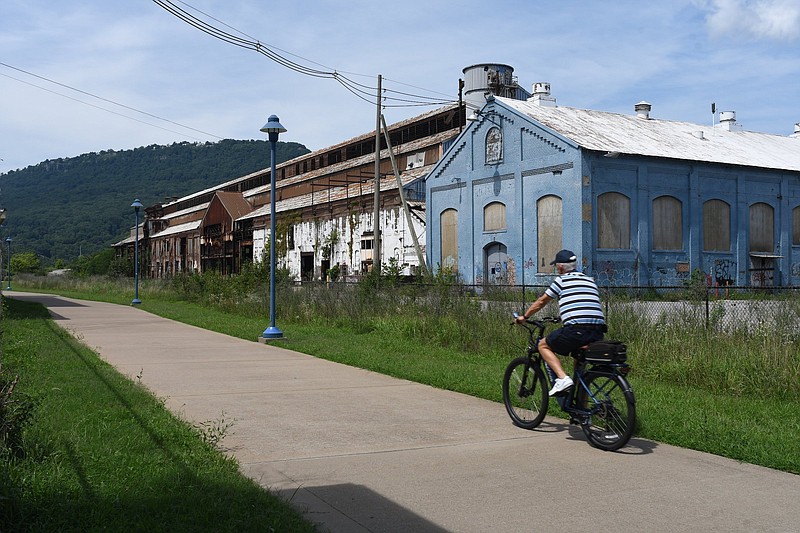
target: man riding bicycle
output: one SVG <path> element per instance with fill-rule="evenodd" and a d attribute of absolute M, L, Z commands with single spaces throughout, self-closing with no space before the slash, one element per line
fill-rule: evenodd
<path fill-rule="evenodd" d="M 566 355 L 590 343 L 603 339 L 603 334 L 607 329 L 597 286 L 594 279 L 577 270 L 577 258 L 573 252 L 568 250 L 560 250 L 550 265 L 555 264 L 559 274 L 548 288 L 516 321 L 522 322 L 543 308 L 553 299 L 558 299 L 559 313 L 563 327 L 553 331 L 540 341 L 538 348 L 541 356 L 557 377 L 549 393 L 550 397 L 573 386 L 573 381 L 564 371 L 556 354 Z"/>

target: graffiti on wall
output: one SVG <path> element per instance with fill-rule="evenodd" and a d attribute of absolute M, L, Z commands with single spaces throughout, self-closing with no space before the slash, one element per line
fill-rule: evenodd
<path fill-rule="evenodd" d="M 493 284 L 508 285 L 515 285 L 517 277 L 516 264 L 512 257 L 505 256 L 503 261 L 493 261 L 487 265 L 488 270 L 486 280 L 481 273 L 476 276 L 476 283 L 481 284 L 485 282 Z"/>
<path fill-rule="evenodd" d="M 599 261 L 597 270 L 594 273 L 594 277 L 597 283 L 601 285 L 611 286 L 635 283 L 636 277 L 636 273 L 629 263 L 620 265 L 611 259 L 606 261 Z"/>
<path fill-rule="evenodd" d="M 507 264 L 508 284 L 512 285 L 516 285 L 516 264 L 512 257 L 508 257 Z"/>
<path fill-rule="evenodd" d="M 736 262 L 731 259 L 716 259 L 714 262 L 713 275 L 714 281 L 717 286 L 727 286 L 735 284 L 735 274 L 737 267 Z"/>

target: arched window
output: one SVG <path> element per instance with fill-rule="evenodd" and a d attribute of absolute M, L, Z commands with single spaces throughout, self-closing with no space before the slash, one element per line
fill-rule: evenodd
<path fill-rule="evenodd" d="M 484 232 L 499 231 L 506 230 L 506 206 L 500 202 L 493 202 L 484 207 Z"/>
<path fill-rule="evenodd" d="M 682 231 L 683 227 L 682 216 L 682 202 L 673 196 L 662 196 L 653 200 L 652 221 L 653 250 L 679 250 L 683 248 L 683 238 Z"/>
<path fill-rule="evenodd" d="M 597 196 L 598 248 L 619 249 L 630 249 L 630 199 L 621 193 L 609 192 Z"/>
<path fill-rule="evenodd" d="M 487 133 L 485 140 L 485 164 L 494 164 L 502 161 L 503 153 L 502 155 L 503 150 L 502 133 L 499 127 L 492 127 Z"/>
<path fill-rule="evenodd" d="M 773 207 L 765 203 L 756 203 L 750 206 L 750 238 L 749 240 L 751 252 L 774 252 L 774 211 Z"/>
<path fill-rule="evenodd" d="M 703 205 L 703 251 L 730 251 L 731 247 L 731 229 L 730 206 L 727 202 L 716 199 L 706 201 Z"/>
<path fill-rule="evenodd" d="M 562 236 L 563 224 L 563 216 L 562 199 L 553 195 L 541 197 L 537 202 L 537 234 L 538 238 L 537 247 L 538 258 L 536 271 L 544 273 L 553 272 L 553 267 L 550 263 L 559 250 L 563 248 Z"/>
<path fill-rule="evenodd" d="M 458 267 L 458 211 L 454 209 L 447 209 L 440 214 L 440 228 L 441 268 L 449 268 L 457 271 Z"/>

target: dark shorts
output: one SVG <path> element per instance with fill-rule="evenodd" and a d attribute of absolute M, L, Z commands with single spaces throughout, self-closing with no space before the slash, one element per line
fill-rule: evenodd
<path fill-rule="evenodd" d="M 556 353 L 562 355 L 568 355 L 575 350 L 580 348 L 592 342 L 602 340 L 604 336 L 601 327 L 594 326 L 590 327 L 575 325 L 568 325 L 551 332 L 546 338 L 547 345 Z"/>

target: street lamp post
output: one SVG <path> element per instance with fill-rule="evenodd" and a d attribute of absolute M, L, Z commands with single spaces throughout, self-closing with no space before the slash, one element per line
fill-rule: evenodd
<path fill-rule="evenodd" d="M 276 196 L 276 151 L 279 134 L 288 131 L 279 123 L 279 118 L 275 115 L 270 115 L 267 122 L 259 131 L 267 133 L 271 148 L 271 181 L 270 204 L 270 313 L 270 325 L 262 334 L 263 339 L 278 339 L 283 337 L 283 333 L 275 324 L 275 317 L 276 283 L 275 279 L 276 263 L 275 257 L 276 247 L 276 214 L 275 210 Z"/>
<path fill-rule="evenodd" d="M 12 290 L 11 283 L 11 247 L 12 239 L 9 235 L 5 240 L 7 244 L 8 256 L 8 269 L 7 267 L 8 284 L 5 290 Z"/>
<path fill-rule="evenodd" d="M 135 297 L 132 301 L 132 305 L 136 305 L 141 304 L 141 300 L 139 298 L 139 260 L 138 256 L 139 246 L 139 209 L 144 206 L 139 199 L 135 199 L 131 206 L 135 211 L 135 266 Z"/>

